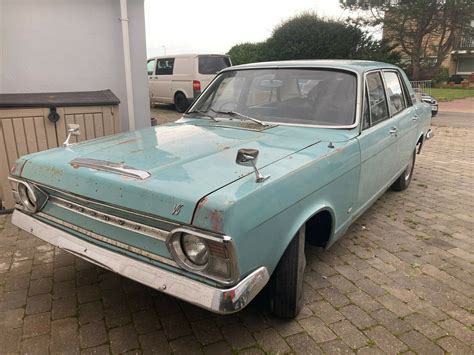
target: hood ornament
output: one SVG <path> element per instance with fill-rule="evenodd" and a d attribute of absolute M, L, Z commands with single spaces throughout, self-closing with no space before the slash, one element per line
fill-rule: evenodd
<path fill-rule="evenodd" d="M 68 147 L 72 145 L 73 144 L 69 143 L 70 140 L 72 136 L 78 136 L 81 134 L 80 129 L 80 125 L 76 124 L 68 124 L 67 127 L 67 132 L 68 134 L 66 139 L 63 144 L 63 147 Z"/>
<path fill-rule="evenodd" d="M 270 175 L 265 176 L 260 173 L 256 166 L 257 159 L 259 152 L 257 149 L 241 148 L 243 149 L 239 149 L 236 158 L 236 163 L 243 166 L 252 166 L 254 170 L 256 177 L 256 182 L 259 183 L 263 182 L 269 178 L 270 178 Z"/>

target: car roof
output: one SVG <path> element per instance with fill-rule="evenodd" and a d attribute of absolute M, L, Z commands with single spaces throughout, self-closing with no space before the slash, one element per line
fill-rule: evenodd
<path fill-rule="evenodd" d="M 176 55 L 170 54 L 151 57 L 150 57 L 146 60 L 158 59 L 177 58 L 189 58 L 187 57 L 193 58 L 203 56 L 214 56 L 225 57 L 229 57 L 229 56 L 225 54 L 207 53 L 202 53 L 196 54 L 198 53 L 193 53 L 191 54 L 174 54 Z"/>
<path fill-rule="evenodd" d="M 395 69 L 400 69 L 397 67 L 387 63 L 364 60 L 351 60 L 334 59 L 330 60 L 302 60 L 280 61 L 252 63 L 234 66 L 221 70 L 226 71 L 240 69 L 255 69 L 278 68 L 328 68 L 355 71 L 361 73 L 376 69 L 384 68 Z"/>

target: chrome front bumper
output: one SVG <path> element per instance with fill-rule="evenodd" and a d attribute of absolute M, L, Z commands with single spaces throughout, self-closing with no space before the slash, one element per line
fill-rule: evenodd
<path fill-rule="evenodd" d="M 250 274 L 235 286 L 230 288 L 222 289 L 205 284 L 181 275 L 176 274 L 94 245 L 59 229 L 38 220 L 33 217 L 18 210 L 15 210 L 12 217 L 12 223 L 20 228 L 53 245 L 97 265 L 165 293 L 214 312 L 224 314 L 236 312 L 243 308 L 259 293 L 269 280 L 269 274 L 266 267 L 261 267 Z"/>

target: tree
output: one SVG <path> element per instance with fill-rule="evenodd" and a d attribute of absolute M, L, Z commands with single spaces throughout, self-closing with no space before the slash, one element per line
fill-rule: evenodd
<path fill-rule="evenodd" d="M 228 53 L 231 57 L 234 64 L 240 64 L 252 62 L 275 60 L 322 59 L 365 59 L 378 60 L 398 64 L 400 58 L 386 42 L 375 40 L 364 32 L 359 25 L 320 18 L 315 13 L 307 12 L 289 19 L 276 27 L 273 31 L 271 37 L 264 42 L 256 43 L 243 43 L 232 47 Z"/>
<path fill-rule="evenodd" d="M 265 42 L 253 43 L 247 43 L 249 42 L 235 45 L 229 50 L 227 54 L 231 56 L 232 61 L 233 65 L 245 64 L 247 63 L 258 62 L 267 60 L 265 50 Z"/>
<path fill-rule="evenodd" d="M 329 58 L 338 59 L 350 58 L 354 57 L 364 39 L 364 34 L 358 27 L 335 21 L 322 19 L 313 13 L 304 13 L 290 19 L 276 27 L 273 31 L 272 35 L 267 41 L 269 53 L 270 57 L 274 60 L 305 59 L 325 59 Z"/>
<path fill-rule="evenodd" d="M 383 25 L 384 37 L 395 44 L 403 54 L 409 58 L 412 70 L 412 79 L 418 80 L 425 76 L 430 78 L 436 73 L 452 49 L 458 35 L 470 28 L 469 23 L 474 16 L 474 2 L 470 0 L 340 0 L 342 6 L 354 9 L 368 10 L 370 14 L 369 25 Z"/>
<path fill-rule="evenodd" d="M 379 41 L 368 39 L 356 54 L 355 59 L 368 60 L 377 61 L 387 63 L 389 63 L 405 68 L 401 60 L 401 55 L 396 49 L 396 45 L 390 44 L 384 40 Z"/>

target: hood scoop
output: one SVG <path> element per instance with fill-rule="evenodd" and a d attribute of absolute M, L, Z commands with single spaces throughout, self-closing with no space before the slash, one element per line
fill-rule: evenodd
<path fill-rule="evenodd" d="M 124 176 L 138 179 L 143 180 L 149 178 L 151 175 L 148 171 L 140 170 L 124 164 L 125 163 L 117 163 L 104 160 L 93 159 L 89 158 L 76 158 L 69 162 L 71 166 L 76 169 L 82 167 L 113 173 Z"/>

